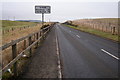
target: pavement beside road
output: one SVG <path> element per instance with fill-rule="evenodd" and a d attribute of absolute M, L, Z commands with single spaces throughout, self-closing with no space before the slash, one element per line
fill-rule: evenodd
<path fill-rule="evenodd" d="M 54 26 L 51 31 L 50 31 L 41 47 L 38 47 L 38 48 L 34 54 L 36 54 L 32 57 L 31 62 L 28 66 L 26 70 L 22 75 L 22 78 L 57 78 L 58 76 L 58 65 L 57 63 L 58 59 L 57 61 L 56 46 L 56 40 L 55 31 Z"/>

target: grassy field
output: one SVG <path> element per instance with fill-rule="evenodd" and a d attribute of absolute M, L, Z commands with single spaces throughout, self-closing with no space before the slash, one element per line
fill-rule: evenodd
<path fill-rule="evenodd" d="M 105 32 L 98 30 L 93 29 L 86 27 L 84 27 L 80 26 L 82 27 L 77 27 L 69 25 L 64 25 L 68 27 L 69 27 L 82 31 L 86 32 L 100 36 L 106 38 L 116 41 L 118 41 L 118 36 L 117 35 L 113 35 L 110 33 Z"/>
<path fill-rule="evenodd" d="M 18 21 L 14 21 L 2 20 L 2 26 L 3 28 L 8 27 L 13 27 L 22 26 L 20 27 L 27 25 L 25 26 L 29 25 L 37 24 L 34 22 L 26 22 Z"/>
<path fill-rule="evenodd" d="M 109 32 L 113 34 L 118 34 L 118 18 L 98 18 L 96 19 L 80 19 L 71 21 L 67 21 L 66 23 L 70 23 L 69 24 L 74 26 L 74 25 L 79 27 L 83 26 L 96 29 L 96 30 L 100 30 L 104 32 Z"/>
<path fill-rule="evenodd" d="M 8 29 L 14 27 L 18 28 L 21 27 L 33 25 L 33 27 L 25 28 L 27 29 L 19 30 L 20 29 L 10 32 L 6 33 L 2 35 L 2 45 L 4 45 L 4 44 L 9 42 L 13 40 L 15 40 L 21 37 L 26 36 L 29 34 L 37 31 L 40 30 L 41 26 L 42 28 L 42 24 L 34 22 L 27 22 L 13 21 L 9 21 L 3 20 L 2 23 L 2 29 L 3 31 L 6 27 Z M 51 24 L 49 23 L 44 23 L 47 24 Z M 38 25 L 35 25 L 36 24 Z"/>
<path fill-rule="evenodd" d="M 74 20 L 73 22 L 86 21 L 86 20 L 98 22 L 105 23 L 118 24 L 118 18 L 99 18 L 97 19 L 79 19 L 81 20 L 77 19 L 79 20 Z"/>
<path fill-rule="evenodd" d="M 118 24 L 118 19 L 116 18 L 104 18 L 100 19 L 93 19 L 91 20 L 97 21 L 101 21 L 103 23 L 108 23 L 106 22 L 113 24 Z"/>
<path fill-rule="evenodd" d="M 37 24 L 38 23 L 32 22 L 26 22 L 18 21 L 14 21 L 2 20 L 2 30 L 7 30 L 11 28 L 18 28 L 22 27 L 29 26 Z"/>

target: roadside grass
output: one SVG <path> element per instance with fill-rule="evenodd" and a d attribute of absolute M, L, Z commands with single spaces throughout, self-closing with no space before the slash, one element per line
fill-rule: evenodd
<path fill-rule="evenodd" d="M 5 79 L 11 78 L 13 76 L 8 72 L 6 72 L 3 76 L 2 74 L 2 78 Z"/>
<path fill-rule="evenodd" d="M 65 26 L 76 29 L 82 31 L 86 32 L 97 35 L 101 37 L 102 37 L 116 41 L 118 41 L 118 35 L 112 35 L 111 33 L 105 32 L 99 30 L 93 29 L 87 27 L 81 26 L 82 27 L 77 27 L 69 25 L 64 24 Z"/>

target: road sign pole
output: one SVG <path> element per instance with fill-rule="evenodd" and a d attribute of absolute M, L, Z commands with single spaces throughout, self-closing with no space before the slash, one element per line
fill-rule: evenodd
<path fill-rule="evenodd" d="M 44 25 L 44 13 L 42 13 L 42 27 L 43 29 L 44 27 L 43 28 Z M 42 29 L 43 39 L 44 39 L 44 30 Z"/>
<path fill-rule="evenodd" d="M 42 13 L 42 28 L 44 25 L 44 13 Z"/>

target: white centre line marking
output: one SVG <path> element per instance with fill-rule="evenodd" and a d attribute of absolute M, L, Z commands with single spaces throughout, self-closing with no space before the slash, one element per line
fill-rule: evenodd
<path fill-rule="evenodd" d="M 75 35 L 79 38 L 81 37 L 79 35 Z"/>
<path fill-rule="evenodd" d="M 114 58 L 118 60 L 119 60 L 119 58 L 113 55 L 107 51 L 103 49 L 101 49 L 101 50 Z"/>

